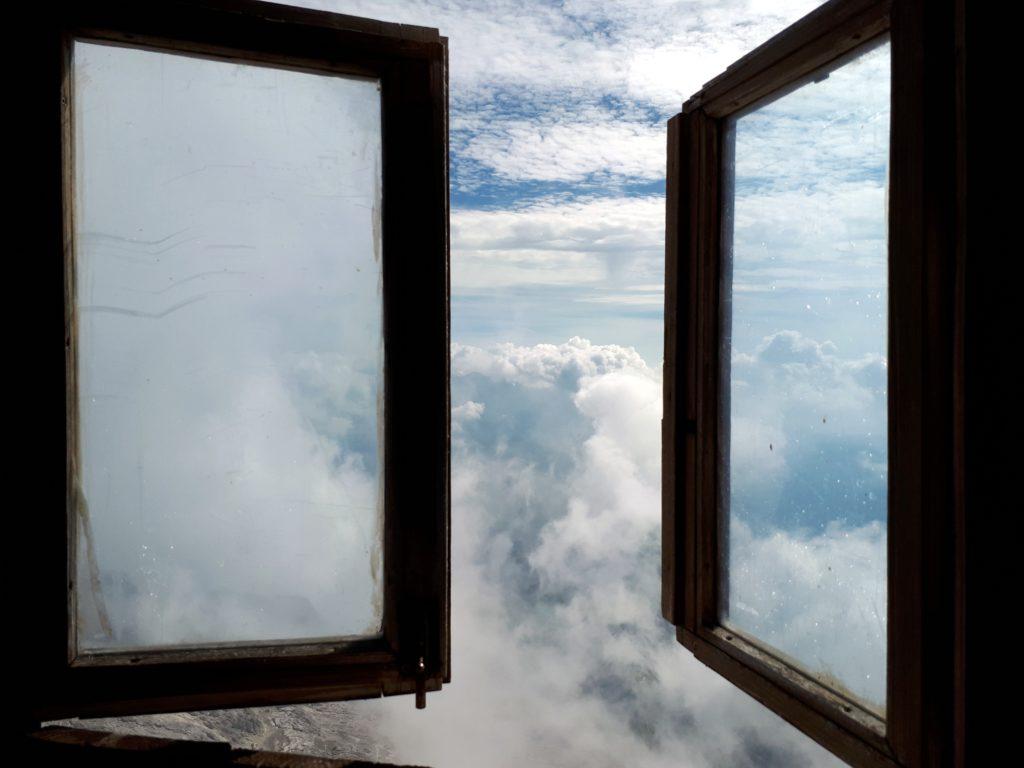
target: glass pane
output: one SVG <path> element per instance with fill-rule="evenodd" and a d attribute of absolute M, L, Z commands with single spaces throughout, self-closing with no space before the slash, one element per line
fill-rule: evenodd
<path fill-rule="evenodd" d="M 889 45 L 886 41 L 811 82 L 732 120 L 726 129 L 723 298 L 722 507 L 729 512 L 721 591 L 723 623 L 769 647 L 832 688 L 878 711 L 884 710 L 886 657 L 887 388 L 887 169 L 889 149 Z"/>
<path fill-rule="evenodd" d="M 80 495 L 76 559 L 77 636 L 80 651 L 379 634 L 382 596 L 381 413 L 383 356 L 380 240 L 381 118 L 379 83 L 371 79 L 320 75 L 80 42 L 74 48 L 74 155 Z"/>

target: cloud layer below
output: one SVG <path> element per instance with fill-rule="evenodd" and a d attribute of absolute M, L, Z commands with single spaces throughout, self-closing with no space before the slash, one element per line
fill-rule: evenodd
<path fill-rule="evenodd" d="M 175 725 L 207 736 L 228 734 L 238 741 L 349 756 L 381 757 L 444 768 L 534 766 L 758 766 L 839 765 L 821 750 L 682 650 L 659 612 L 661 378 L 631 349 L 573 339 L 561 345 L 453 347 L 453 684 L 428 697 L 428 709 L 417 712 L 407 698 L 287 710 L 274 715 L 283 725 L 254 732 L 225 713 L 200 715 Z M 804 582 L 827 567 L 837 548 L 856 555 L 845 540 L 852 537 L 860 548 L 877 546 L 878 531 L 869 527 L 830 530 L 811 536 L 748 534 L 743 544 L 772 583 Z M 795 633 L 833 610 L 808 587 Z M 156 718 L 132 727 L 157 728 L 169 721 Z M 853 568 L 843 577 L 858 580 L 867 576 Z"/>

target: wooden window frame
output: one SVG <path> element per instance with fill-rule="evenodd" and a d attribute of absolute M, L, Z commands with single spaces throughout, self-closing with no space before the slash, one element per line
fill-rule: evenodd
<path fill-rule="evenodd" d="M 26 658 L 33 672 L 32 685 L 23 693 L 27 723 L 76 716 L 102 716 L 334 700 L 414 693 L 421 707 L 425 694 L 450 681 L 449 468 L 449 366 L 447 40 L 434 30 L 247 0 L 163 0 L 143 3 L 109 0 L 58 2 L 31 31 L 34 43 L 31 74 L 36 93 L 37 167 L 46 194 L 33 209 L 36 232 L 55 232 L 23 278 L 47 286 L 42 303 L 53 315 L 64 314 L 63 345 L 55 333 L 46 334 L 48 353 L 42 353 L 39 400 L 54 409 L 63 401 L 64 482 L 45 490 L 23 533 L 32 566 L 25 585 L 34 618 Z M 384 456 L 383 626 L 380 638 L 329 641 L 232 644 L 194 648 L 142 650 L 76 657 L 73 618 L 73 570 L 77 436 L 74 282 L 71 43 L 76 39 L 263 66 L 376 77 L 381 83 L 383 168 Z M 39 426 L 45 456 L 53 456 L 58 429 Z"/>
<path fill-rule="evenodd" d="M 677 627 L 677 637 L 696 657 L 840 757 L 856 766 L 914 767 L 964 764 L 964 525 L 963 277 L 966 242 L 963 227 L 965 207 L 964 4 L 961 0 L 831 0 L 731 66 L 690 99 L 668 125 L 663 456 L 663 616 Z M 887 34 L 891 43 L 892 91 L 889 199 L 889 451 L 887 700 L 884 718 L 863 709 L 772 653 L 720 625 L 718 596 L 720 524 L 718 485 L 720 262 L 723 124 L 730 115 L 798 84 L 878 36 Z"/>

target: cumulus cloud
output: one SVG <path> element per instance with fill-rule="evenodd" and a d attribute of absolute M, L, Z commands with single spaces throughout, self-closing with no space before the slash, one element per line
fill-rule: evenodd
<path fill-rule="evenodd" d="M 734 623 L 797 659 L 831 684 L 873 702 L 884 702 L 886 574 L 886 363 L 880 354 L 844 359 L 835 343 L 817 341 L 790 329 L 765 337 L 752 354 L 734 354 L 731 377 L 729 495 L 732 514 L 729 541 L 729 609 Z"/>
<path fill-rule="evenodd" d="M 453 212 L 452 219 L 454 290 L 463 293 L 506 286 L 539 284 L 597 288 L 615 286 L 620 289 L 633 283 L 643 285 L 662 280 L 663 264 L 664 199 L 659 196 L 640 197 L 601 197 L 569 200 L 549 199 L 518 207 L 494 210 L 461 210 Z"/>
<path fill-rule="evenodd" d="M 832 342 L 817 342 L 789 329 L 764 338 L 753 354 L 734 353 L 730 379 L 730 502 L 733 512 L 762 534 L 775 526 L 819 534 L 835 520 L 854 526 L 885 518 L 887 442 L 886 407 L 887 388 L 886 359 L 877 353 L 851 359 L 840 356 Z"/>
<path fill-rule="evenodd" d="M 229 408 L 209 410 L 210 398 L 182 402 L 173 395 L 153 399 L 142 417 L 106 409 L 101 428 L 116 436 L 116 443 L 88 436 L 85 489 L 92 514 L 92 559 L 80 548 L 79 608 L 81 642 L 92 649 L 372 633 L 378 632 L 380 583 L 371 560 L 380 556 L 376 481 L 357 454 L 309 428 L 281 378 L 272 374 L 244 377 Z M 101 576 L 92 583 L 85 569 L 91 560 Z M 135 429 L 144 436 L 161 435 L 157 445 L 131 433 Z"/>
<path fill-rule="evenodd" d="M 741 518 L 734 518 L 729 532 L 730 562 L 729 578 L 731 622 L 789 656 L 836 691 L 849 692 L 884 712 L 887 584 L 886 550 L 887 540 L 884 522 L 875 520 L 854 528 L 831 520 L 821 533 L 813 534 L 775 530 L 763 536 L 755 536 Z"/>
<path fill-rule="evenodd" d="M 484 404 L 482 416 L 460 430 L 454 444 L 454 539 L 453 685 L 429 699 L 427 711 L 416 712 L 403 700 L 385 702 L 382 728 L 395 746 L 395 758 L 457 768 L 470 765 L 609 766 L 826 765 L 834 761 L 698 662 L 680 647 L 659 612 L 661 378 L 631 349 L 574 339 L 558 345 L 472 347 L 458 344 L 453 350 L 453 401 Z M 759 562 L 784 580 L 785 570 L 766 549 Z"/>
<path fill-rule="evenodd" d="M 453 682 L 417 712 L 407 698 L 283 710 L 274 716 L 282 725 L 256 729 L 229 713 L 189 716 L 196 733 L 258 745 L 272 743 L 339 756 L 384 758 L 446 768 L 493 766 L 757 766 L 839 765 L 837 761 L 696 660 L 676 643 L 673 631 L 660 616 L 660 376 L 631 349 L 574 339 L 557 345 L 471 347 L 460 344 L 453 349 L 453 414 L 460 427 L 453 433 Z M 878 527 L 838 527 L 806 536 L 783 532 L 734 534 L 734 545 L 750 553 L 750 569 L 734 576 L 756 582 L 743 592 L 761 611 L 770 591 L 792 582 L 800 600 L 763 613 L 763 636 L 783 644 L 771 630 L 829 639 L 812 631 L 815 621 L 829 620 L 837 628 L 843 602 L 819 588 L 831 579 L 871 591 L 883 577 L 870 569 L 870 556 L 881 546 Z M 128 723 L 132 729 L 160 728 L 166 717 Z"/>
<path fill-rule="evenodd" d="M 489 349 L 454 343 L 452 351 L 452 371 L 454 376 L 466 378 L 476 373 L 491 381 L 512 382 L 528 387 L 552 388 L 559 383 L 563 388 L 568 384 L 574 384 L 580 380 L 628 368 L 646 369 L 646 363 L 634 349 L 612 345 L 594 345 L 585 339 L 574 337 L 566 343 L 559 345 L 547 344 L 525 347 L 509 343 L 496 345 Z"/>
<path fill-rule="evenodd" d="M 453 427 L 460 428 L 463 422 L 477 420 L 482 416 L 485 409 L 484 404 L 469 400 L 460 405 L 456 406 L 451 409 L 451 418 Z"/>

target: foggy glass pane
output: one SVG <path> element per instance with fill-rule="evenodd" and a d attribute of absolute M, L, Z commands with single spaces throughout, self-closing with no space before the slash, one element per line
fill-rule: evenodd
<path fill-rule="evenodd" d="M 76 586 L 78 647 L 82 651 L 380 634 L 382 593 L 381 429 L 383 385 L 382 282 L 380 246 L 381 120 L 379 82 L 364 78 L 321 75 L 80 42 L 74 46 L 74 180 L 81 512 L 77 521 Z"/>
<path fill-rule="evenodd" d="M 729 121 L 724 139 L 723 379 L 721 509 L 729 511 L 722 567 L 722 622 L 769 647 L 827 685 L 879 713 L 885 706 L 886 634 L 887 411 L 887 173 L 889 149 L 890 49 L 887 40 L 814 81 Z"/>

